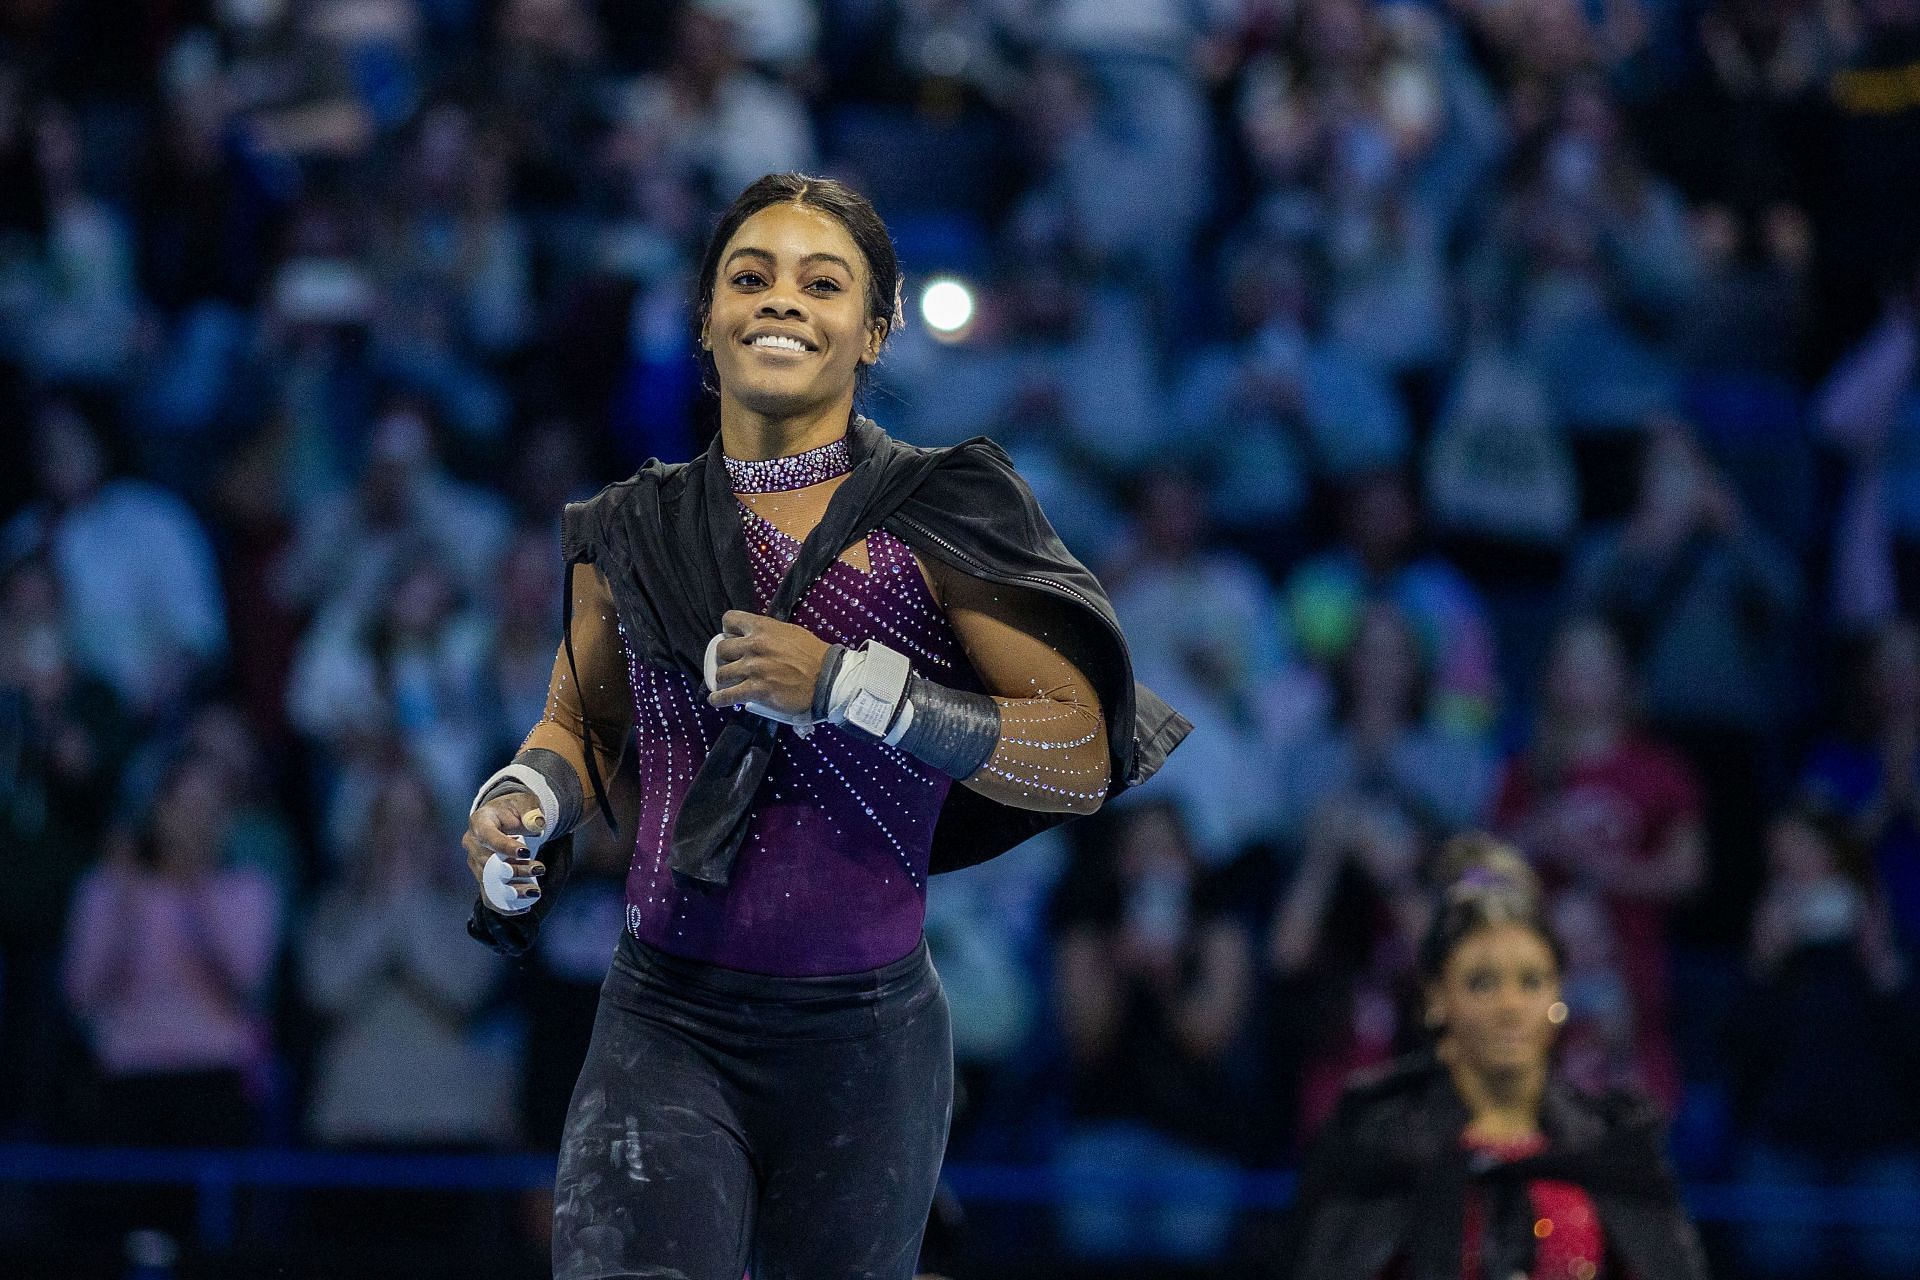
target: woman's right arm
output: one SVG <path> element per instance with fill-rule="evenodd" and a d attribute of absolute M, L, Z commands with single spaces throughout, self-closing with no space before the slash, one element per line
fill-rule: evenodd
<path fill-rule="evenodd" d="M 490 853 L 498 853 L 523 874 L 530 861 L 520 840 L 523 815 L 536 808 L 542 811 L 536 834 L 547 840 L 563 834 L 584 820 L 593 792 L 587 761 L 590 750 L 603 784 L 611 780 L 632 727 L 632 707 L 622 645 L 610 590 L 603 574 L 592 564 L 571 566 L 573 660 L 570 664 L 564 644 L 557 652 L 544 716 L 528 734 L 512 764 L 488 780 L 464 841 L 471 868 L 478 879 Z"/>

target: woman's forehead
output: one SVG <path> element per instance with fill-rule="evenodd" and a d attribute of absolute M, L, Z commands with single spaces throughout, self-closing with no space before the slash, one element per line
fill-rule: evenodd
<path fill-rule="evenodd" d="M 725 248 L 723 262 L 744 250 L 753 250 L 770 255 L 779 266 L 796 265 L 813 255 L 829 255 L 840 260 L 856 273 L 865 272 L 864 256 L 843 224 L 831 215 L 809 207 L 783 202 L 758 211 L 746 219 L 734 233 Z"/>
<path fill-rule="evenodd" d="M 1457 942 L 1449 959 L 1450 967 L 1457 966 L 1532 964 L 1543 960 L 1551 962 L 1552 953 L 1546 942 L 1533 929 L 1518 923 L 1506 922 L 1477 929 Z"/>

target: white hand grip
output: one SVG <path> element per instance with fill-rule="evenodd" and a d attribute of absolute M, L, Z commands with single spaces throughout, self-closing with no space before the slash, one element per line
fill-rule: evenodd
<path fill-rule="evenodd" d="M 511 883 L 514 875 L 512 865 L 496 853 L 491 853 L 483 869 L 483 893 L 488 903 L 494 910 L 503 914 L 518 914 L 532 909 L 538 899 L 519 897 Z"/>

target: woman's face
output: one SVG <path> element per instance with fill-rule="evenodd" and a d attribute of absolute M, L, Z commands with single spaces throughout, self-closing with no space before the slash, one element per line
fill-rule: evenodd
<path fill-rule="evenodd" d="M 212 761 L 196 760 L 182 767 L 158 802 L 152 819 L 162 870 L 176 874 L 195 874 L 212 869 L 217 864 L 229 797 L 219 769 Z"/>
<path fill-rule="evenodd" d="M 409 635 L 432 630 L 447 614 L 453 605 L 453 590 L 439 566 L 431 561 L 423 560 L 414 565 L 395 585 L 389 608 L 389 616 L 394 628 Z"/>
<path fill-rule="evenodd" d="M 361 855 L 379 860 L 377 869 L 389 879 L 407 879 L 431 870 L 435 854 L 445 850 L 445 843 L 439 839 L 441 830 L 430 794 L 418 779 L 400 777 L 382 793 L 374 807 Z"/>
<path fill-rule="evenodd" d="M 1456 1064 L 1491 1076 L 1544 1067 L 1557 1031 L 1553 1015 L 1561 997 L 1558 967 L 1545 940 L 1525 925 L 1506 923 L 1479 929 L 1455 946 L 1440 977 L 1429 989 L 1429 1015 L 1444 1028 L 1443 1044 Z"/>
<path fill-rule="evenodd" d="M 1153 871 L 1178 872 L 1183 874 L 1191 870 L 1191 860 L 1176 820 L 1168 813 L 1155 809 L 1135 814 L 1119 834 L 1116 863 L 1124 882 L 1132 882 Z"/>
<path fill-rule="evenodd" d="M 868 265 L 844 226 L 830 215 L 792 203 L 780 203 L 757 212 L 742 223 L 724 247 L 711 294 L 711 312 L 701 338 L 714 357 L 722 395 L 768 417 L 789 417 L 849 395 L 859 366 L 876 361 L 884 335 L 867 315 Z"/>
<path fill-rule="evenodd" d="M 1767 852 L 1770 871 L 1778 881 L 1798 887 L 1819 883 L 1836 874 L 1835 861 L 1823 835 L 1808 823 L 1790 817 L 1777 820 L 1768 831 Z"/>
<path fill-rule="evenodd" d="M 1564 634 L 1556 647 L 1550 672 L 1549 689 L 1551 700 L 1562 714 L 1581 717 L 1616 713 L 1625 701 L 1626 675 L 1623 659 L 1612 636 L 1603 627 L 1579 626 Z"/>

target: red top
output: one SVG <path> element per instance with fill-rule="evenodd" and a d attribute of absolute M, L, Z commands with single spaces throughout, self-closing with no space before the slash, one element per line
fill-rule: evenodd
<path fill-rule="evenodd" d="M 1542 787 L 1527 759 L 1515 759 L 1506 768 L 1495 807 L 1495 825 L 1522 838 L 1525 853 L 1545 874 L 1551 889 L 1579 879 L 1582 864 L 1606 861 L 1643 862 L 1659 857 L 1676 828 L 1699 819 L 1702 802 L 1697 784 L 1685 763 L 1671 751 L 1643 740 L 1628 739 L 1607 757 L 1571 764 L 1555 786 Z M 1670 1115 L 1677 1107 L 1681 1081 L 1666 1028 L 1669 1001 L 1666 909 L 1658 904 L 1621 895 L 1605 895 L 1617 949 L 1617 964 L 1634 1002 L 1639 1080 L 1632 1081 L 1664 1104 Z"/>
<path fill-rule="evenodd" d="M 1536 1263 L 1527 1280 L 1594 1280 L 1603 1260 L 1603 1238 L 1597 1214 L 1587 1193 L 1575 1184 L 1551 1180 L 1533 1180 L 1528 1185 L 1537 1243 Z M 1479 1195 L 1470 1191 L 1467 1197 L 1462 1262 L 1463 1280 L 1481 1280 L 1482 1205 Z M 1510 1161 L 1541 1152 L 1546 1146 L 1543 1136 L 1517 1143 L 1485 1143 L 1463 1139 L 1463 1145 Z"/>

